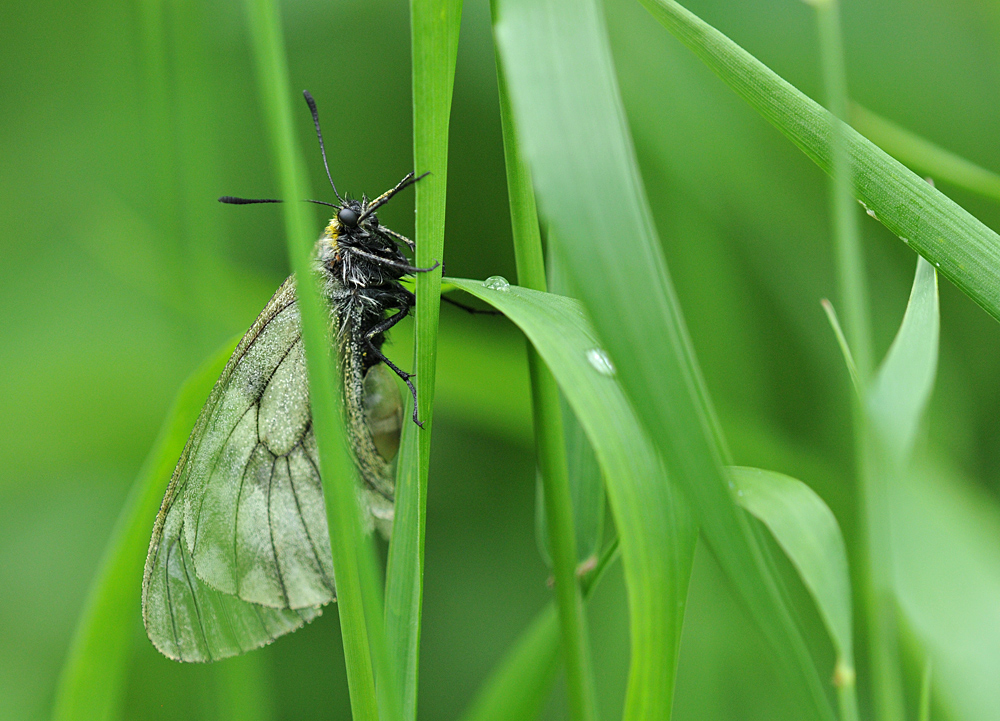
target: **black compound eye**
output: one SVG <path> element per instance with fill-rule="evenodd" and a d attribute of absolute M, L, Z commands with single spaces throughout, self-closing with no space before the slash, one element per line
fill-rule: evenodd
<path fill-rule="evenodd" d="M 345 226 L 351 228 L 357 227 L 359 219 L 359 213 L 350 208 L 342 208 L 338 213 L 337 217 L 339 222 Z"/>

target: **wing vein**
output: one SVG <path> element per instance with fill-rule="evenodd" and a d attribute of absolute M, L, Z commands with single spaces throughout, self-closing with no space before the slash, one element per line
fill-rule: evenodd
<path fill-rule="evenodd" d="M 282 573 L 275 543 L 273 525 L 271 519 L 271 494 L 274 477 L 278 461 L 276 456 L 272 463 L 272 467 L 268 482 L 267 501 L 267 516 L 269 533 L 271 542 L 272 552 L 279 584 L 280 585 L 286 608 L 290 608 L 290 603 Z"/>
<path fill-rule="evenodd" d="M 333 591 L 334 587 L 332 583 L 325 573 L 322 562 L 301 509 L 301 506 L 291 470 L 289 457 L 285 458 L 289 476 L 289 481 L 293 496 L 296 505 L 296 509 L 317 564 L 317 567 L 325 584 Z M 308 457 L 308 455 L 303 447 L 303 455 Z"/>
<path fill-rule="evenodd" d="M 249 405 L 247 409 L 240 415 L 239 419 L 233 426 L 227 435 L 225 441 L 219 446 L 219 450 L 212 462 L 212 466 L 206 476 L 210 481 L 218 467 L 218 463 L 225 451 L 233 434 L 242 422 L 246 415 L 254 408 L 259 406 L 259 398 Z M 194 537 L 193 548 L 197 547 L 198 534 L 200 529 L 201 513 L 201 508 L 203 507 L 205 494 L 200 494 Z M 259 424 L 258 426 L 258 443 L 259 441 Z M 259 413 L 258 415 L 258 425 L 259 423 Z"/>
<path fill-rule="evenodd" d="M 210 662 L 213 660 L 210 646 L 202 619 L 196 593 L 193 585 L 191 581 L 182 548 L 180 558 L 186 582 L 190 590 L 195 613 L 201 633 L 205 642 L 206 653 Z M 183 534 L 183 522 L 180 529 Z"/>

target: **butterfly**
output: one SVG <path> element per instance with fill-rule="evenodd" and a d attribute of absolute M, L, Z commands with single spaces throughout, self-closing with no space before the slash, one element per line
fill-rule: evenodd
<path fill-rule="evenodd" d="M 152 644 L 167 657 L 180 661 L 214 661 L 258 648 L 316 618 L 336 594 L 328 529 L 311 414 L 295 276 L 285 281 L 238 344 L 204 406 L 175 469 L 155 522 L 143 576 L 142 607 L 144 624 Z M 375 211 L 403 189 L 425 177 L 411 174 L 374 200 L 341 198 L 330 175 L 315 101 L 306 91 L 328 177 L 339 203 L 314 202 L 336 209 L 315 247 L 315 266 L 330 315 L 330 326 L 343 387 L 344 426 L 360 477 L 358 495 L 369 525 L 388 535 L 392 525 L 394 488 L 392 462 L 398 448 L 402 419 L 402 399 L 392 373 L 401 378 L 413 396 L 413 421 L 420 425 L 412 377 L 381 353 L 386 333 L 415 307 L 415 296 L 400 281 L 404 276 L 435 269 L 412 267 L 401 248 L 416 249 L 412 240 L 379 224 Z M 225 197 L 219 201 L 232 204 L 282 202 Z"/>

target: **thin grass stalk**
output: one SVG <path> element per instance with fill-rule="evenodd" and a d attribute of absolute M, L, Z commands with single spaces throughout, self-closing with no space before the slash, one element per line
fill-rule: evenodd
<path fill-rule="evenodd" d="M 416 274 L 415 383 L 421 428 L 408 423 L 403 433 L 397 478 L 396 517 L 387 566 L 385 611 L 388 641 L 398 675 L 396 681 L 401 703 L 402 719 L 416 720 L 417 710 L 427 496 L 436 373 L 437 336 L 439 324 L 441 269 Z M 414 171 L 431 175 L 416 185 L 416 266 L 427 269 L 442 261 L 446 204 L 448 133 L 461 13 L 461 0 L 430 1 L 414 0 L 410 2 L 414 149 Z"/>
<path fill-rule="evenodd" d="M 597 707 L 582 594 L 575 570 L 577 552 L 561 404 L 556 381 L 530 342 L 526 341 L 532 396 L 536 451 L 544 490 L 544 504 L 548 525 L 569 705 L 573 719 L 597 719 Z M 505 159 L 518 284 L 531 289 L 546 292 L 547 287 L 544 259 L 533 189 L 528 168 L 520 155 L 516 131 L 502 66 L 497 57 L 497 72 Z"/>
<path fill-rule="evenodd" d="M 329 312 L 324 308 L 313 267 L 314 228 L 305 204 L 291 201 L 283 205 L 291 264 L 297 279 L 297 291 L 309 379 L 311 408 L 326 504 L 352 713 L 355 721 L 376 721 L 379 717 L 373 662 L 384 672 L 388 656 L 383 649 L 372 649 L 369 642 L 369 626 L 382 624 L 381 612 L 370 613 L 381 601 L 362 597 L 378 590 L 365 580 L 374 578 L 374 549 L 362 534 L 356 491 L 356 472 L 342 430 L 341 389 L 331 356 Z M 292 119 L 291 97 L 280 17 L 274 0 L 251 0 L 247 3 L 260 91 L 271 136 L 273 153 L 283 197 L 291 200 L 310 197 Z"/>
<path fill-rule="evenodd" d="M 866 413 L 858 397 L 853 395 L 852 414 L 861 492 L 859 496 L 861 516 L 864 520 L 866 546 L 862 552 L 862 599 L 869 636 L 869 667 L 876 718 L 887 721 L 904 719 L 904 714 L 894 617 L 895 607 L 889 582 L 891 578 L 886 475 L 878 472 Z M 845 331 L 855 362 L 861 394 L 864 399 L 873 368 L 868 291 L 858 225 L 858 214 L 852 194 L 852 168 L 847 150 L 844 124 L 834 123 L 831 129 L 831 194 L 832 222 L 837 268 L 837 278 L 844 310 Z M 838 120 L 846 120 L 848 101 L 838 0 L 814 0 L 819 34 L 821 64 L 829 111 Z M 849 708 L 852 695 L 846 687 L 854 685 L 853 659 L 837 659 L 838 672 L 835 676 L 842 718 L 857 717 L 857 708 Z"/>

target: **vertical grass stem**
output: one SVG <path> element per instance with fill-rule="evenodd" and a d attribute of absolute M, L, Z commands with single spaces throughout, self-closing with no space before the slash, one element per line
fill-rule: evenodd
<path fill-rule="evenodd" d="M 855 398 L 852 409 L 859 487 L 860 516 L 863 520 L 866 544 L 862 554 L 862 596 L 869 637 L 869 667 L 876 718 L 882 721 L 896 721 L 904 718 L 894 619 L 895 605 L 891 598 L 888 514 L 886 499 L 886 474 L 880 473 L 863 402 Z M 854 206 L 852 168 L 848 154 L 845 125 L 836 121 L 831 124 L 831 210 L 838 284 L 844 311 L 845 333 L 854 357 L 861 397 L 865 398 L 873 370 L 868 291 L 858 223 L 858 212 Z M 848 103 L 838 0 L 812 0 L 816 8 L 822 72 L 829 112 L 838 120 L 846 120 Z M 843 695 L 854 688 L 852 677 L 849 689 L 841 687 L 837 693 L 842 706 L 847 700 Z"/>
<path fill-rule="evenodd" d="M 570 709 L 574 719 L 597 719 L 597 709 L 581 589 L 575 571 L 577 553 L 562 413 L 558 387 L 554 378 L 530 342 L 526 342 L 531 380 L 536 451 L 542 480 L 554 571 L 556 596 Z M 530 173 L 519 152 L 517 135 L 502 67 L 498 57 L 497 70 L 504 148 L 518 284 L 536 290 L 547 291 L 544 258 Z"/>

